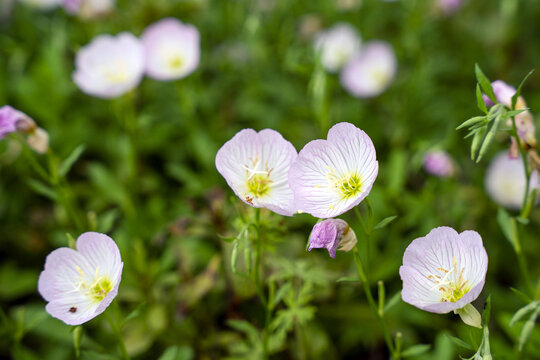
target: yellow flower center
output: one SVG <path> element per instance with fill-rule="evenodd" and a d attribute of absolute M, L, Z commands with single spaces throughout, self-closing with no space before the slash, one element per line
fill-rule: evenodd
<path fill-rule="evenodd" d="M 247 187 L 249 192 L 257 198 L 261 197 L 265 195 L 269 192 L 270 188 L 270 183 L 272 182 L 267 174 L 254 174 L 247 182 Z"/>
<path fill-rule="evenodd" d="M 456 302 L 471 290 L 471 285 L 463 278 L 464 268 L 461 268 L 457 280 L 454 274 L 458 274 L 457 265 L 457 261 L 454 256 L 453 261 L 453 269 L 448 270 L 441 267 L 437 269 L 443 276 L 437 275 L 430 275 L 426 277 L 434 283 L 434 288 L 438 288 L 441 298 L 441 302 Z M 449 279 L 453 273 L 455 278 Z"/>
<path fill-rule="evenodd" d="M 330 187 L 334 188 L 340 195 L 343 200 L 355 197 L 362 192 L 362 181 L 360 176 L 356 172 L 347 174 L 343 176 L 338 176 L 335 170 L 331 170 L 328 174 L 327 172 L 327 177 L 330 183 Z"/>
<path fill-rule="evenodd" d="M 96 270 L 94 277 L 94 280 L 89 286 L 86 281 L 87 277 L 80 267 L 76 266 L 76 271 L 80 274 L 79 281 L 77 282 L 75 290 L 77 291 L 81 291 L 93 301 L 100 303 L 113 288 L 113 283 L 111 279 L 107 276 L 99 276 L 99 266 Z"/>
<path fill-rule="evenodd" d="M 258 157 L 250 158 L 250 165 L 244 165 L 245 170 L 247 194 L 245 194 L 245 199 L 248 203 L 252 203 L 253 198 L 260 198 L 267 195 L 270 192 L 272 183 L 273 182 L 270 178 L 270 175 L 273 169 L 268 169 L 268 164 L 265 164 L 265 170 L 259 170 L 259 166 L 261 162 Z"/>
<path fill-rule="evenodd" d="M 93 301 L 101 302 L 112 289 L 113 287 L 112 281 L 107 277 L 98 277 L 94 282 L 89 288 L 88 292 Z"/>
<path fill-rule="evenodd" d="M 169 66 L 174 69 L 177 69 L 181 67 L 184 63 L 184 62 L 181 56 L 176 55 L 178 56 L 173 56 L 169 61 Z"/>

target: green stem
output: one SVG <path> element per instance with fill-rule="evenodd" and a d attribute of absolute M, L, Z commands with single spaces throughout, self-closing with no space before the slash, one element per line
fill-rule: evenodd
<path fill-rule="evenodd" d="M 530 186 L 530 181 L 531 171 L 528 160 L 527 154 L 518 133 L 515 117 L 512 117 L 512 125 L 514 134 L 512 135 L 515 139 L 517 143 L 518 147 L 523 163 L 525 171 L 526 181 L 526 186 L 523 200 L 522 211 L 520 217 L 523 217 L 525 211 L 526 211 L 529 194 Z"/>
<path fill-rule="evenodd" d="M 366 253 L 365 260 L 365 266 L 367 271 L 369 271 L 370 265 L 369 260 L 371 257 L 371 243 L 370 239 L 373 226 L 373 211 L 369 199 L 366 197 L 363 202 L 365 203 L 367 210 L 368 215 L 367 224 L 363 219 L 361 213 L 360 215 L 359 206 L 354 207 L 354 211 L 362 228 L 364 234 L 365 242 L 365 249 Z"/>
<path fill-rule="evenodd" d="M 383 333 L 383 337 L 390 352 L 392 359 L 396 360 L 400 359 L 400 354 L 395 351 L 393 343 L 389 332 L 384 321 L 384 313 L 379 312 L 378 307 L 373 297 L 370 287 L 368 278 L 363 265 L 359 253 L 358 249 L 355 245 L 354 251 L 354 255 L 355 263 L 357 267 L 362 283 L 369 305 L 376 317 Z"/>
<path fill-rule="evenodd" d="M 254 224 L 256 231 L 256 255 L 255 262 L 254 279 L 258 296 L 265 310 L 265 318 L 263 334 L 263 359 L 268 359 L 268 340 L 269 334 L 270 312 L 270 306 L 268 301 L 264 293 L 263 285 L 261 280 L 262 256 L 263 252 L 262 243 L 261 231 L 260 226 L 260 208 L 255 208 L 255 220 Z"/>
<path fill-rule="evenodd" d="M 512 117 L 512 121 L 513 135 L 517 143 L 518 147 L 523 163 L 525 172 L 526 184 L 522 208 L 520 215 L 520 218 L 527 219 L 530 214 L 534 202 L 534 198 L 536 195 L 536 190 L 530 191 L 530 179 L 532 170 L 529 165 L 527 154 L 523 144 L 519 136 L 517 127 L 515 117 Z M 534 295 L 534 290 L 531 284 L 530 278 L 529 276 L 527 263 L 519 237 L 519 230 L 520 226 L 519 224 L 516 232 L 517 240 L 520 244 L 520 250 L 518 251 L 515 249 L 518 260 L 518 264 L 524 280 L 526 284 L 526 287 L 530 295 Z"/>
<path fill-rule="evenodd" d="M 118 306 L 116 302 L 112 306 L 115 314 L 112 316 L 110 312 L 106 312 L 106 317 L 111 327 L 113 332 L 117 338 L 118 342 L 122 355 L 125 360 L 129 360 L 130 358 L 123 338 L 121 329 L 122 327 L 121 322 L 118 321 L 117 314 Z"/>

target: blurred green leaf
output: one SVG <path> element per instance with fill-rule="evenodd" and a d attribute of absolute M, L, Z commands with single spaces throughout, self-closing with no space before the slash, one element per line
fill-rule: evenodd
<path fill-rule="evenodd" d="M 84 144 L 82 144 L 78 146 L 68 155 L 68 157 L 62 161 L 59 168 L 58 173 L 60 177 L 65 177 L 68 173 L 76 161 L 77 161 L 84 151 L 86 147 Z"/>
<path fill-rule="evenodd" d="M 194 351 L 190 347 L 186 346 L 172 346 L 167 348 L 164 353 L 160 356 L 158 360 L 190 360 L 194 359 Z"/>
<path fill-rule="evenodd" d="M 58 199 L 56 192 L 56 191 L 49 186 L 38 180 L 29 178 L 31 179 L 27 179 L 28 184 L 35 192 L 48 198 L 56 202 Z"/>
<path fill-rule="evenodd" d="M 423 354 L 427 352 L 431 349 L 431 345 L 427 344 L 419 344 L 410 347 L 404 350 L 401 354 L 404 358 L 408 357 L 417 356 Z"/>
<path fill-rule="evenodd" d="M 452 342 L 458 346 L 469 350 L 474 351 L 474 350 L 473 346 L 464 341 L 459 338 L 447 334 L 444 335 L 452 341 Z"/>
<path fill-rule="evenodd" d="M 374 226 L 373 231 L 382 229 L 384 228 L 397 218 L 397 216 L 389 216 L 380 221 L 377 225 Z"/>

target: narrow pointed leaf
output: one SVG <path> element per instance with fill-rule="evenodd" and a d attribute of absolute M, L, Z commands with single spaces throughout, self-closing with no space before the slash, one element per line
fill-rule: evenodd
<path fill-rule="evenodd" d="M 473 346 L 464 341 L 457 337 L 452 336 L 447 334 L 443 335 L 445 336 L 451 340 L 454 344 L 460 347 L 470 350 L 474 350 Z"/>
<path fill-rule="evenodd" d="M 486 119 L 486 117 L 484 116 L 476 116 L 465 121 L 455 129 L 457 130 L 470 126 L 474 125 Z"/>
<path fill-rule="evenodd" d="M 538 307 L 539 303 L 535 301 L 521 308 L 517 311 L 516 311 L 511 319 L 509 324 L 511 327 L 515 325 L 515 323 L 519 321 L 528 313 L 534 310 Z"/>
<path fill-rule="evenodd" d="M 497 104 L 497 100 L 494 94 L 492 87 L 491 82 L 486 76 L 481 69 L 478 64 L 475 64 L 475 74 L 478 82 L 484 94 L 486 94 L 491 101 Z"/>
<path fill-rule="evenodd" d="M 85 146 L 86 145 L 82 144 L 78 146 L 77 146 L 60 165 L 58 172 L 60 177 L 64 177 L 69 172 L 73 165 L 80 157 L 84 151 L 85 150 Z"/>
<path fill-rule="evenodd" d="M 398 217 L 396 216 L 389 216 L 380 221 L 377 225 L 374 226 L 373 231 L 382 229 L 392 222 L 394 220 Z"/>
<path fill-rule="evenodd" d="M 479 84 L 477 84 L 476 91 L 477 105 L 480 110 L 486 114 L 488 114 L 488 110 L 485 103 L 484 98 L 483 98 L 481 89 Z"/>
<path fill-rule="evenodd" d="M 524 77 L 519 86 L 517 89 L 516 93 L 512 96 L 512 109 L 516 109 L 515 108 L 517 101 L 517 100 L 521 94 L 522 88 L 527 80 L 532 74 L 534 71 L 534 69 L 533 69 Z"/>
<path fill-rule="evenodd" d="M 540 311 L 540 308 L 537 308 L 529 318 L 523 327 L 518 340 L 518 348 L 520 352 L 521 352 L 524 346 L 527 342 L 531 334 L 533 329 L 534 329 L 537 318 Z"/>
<path fill-rule="evenodd" d="M 431 349 L 431 345 L 427 344 L 419 344 L 408 348 L 404 350 L 401 354 L 403 357 L 408 357 L 417 356 L 425 353 Z"/>

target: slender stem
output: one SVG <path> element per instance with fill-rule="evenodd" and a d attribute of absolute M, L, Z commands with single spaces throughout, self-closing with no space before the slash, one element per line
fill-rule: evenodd
<path fill-rule="evenodd" d="M 254 278 L 257 293 L 262 304 L 265 310 L 265 319 L 263 335 L 263 359 L 268 359 L 268 343 L 269 331 L 268 331 L 270 320 L 270 312 L 269 303 L 264 293 L 263 285 L 261 279 L 261 274 L 262 262 L 261 260 L 263 252 L 260 224 L 260 208 L 255 208 L 255 220 L 254 224 L 256 231 L 256 242 L 257 242 L 255 263 Z"/>
<path fill-rule="evenodd" d="M 122 355 L 122 357 L 126 360 L 130 359 L 122 334 L 121 330 L 122 326 L 118 319 L 116 315 L 117 314 L 118 306 L 116 302 L 113 304 L 114 316 L 110 312 L 106 312 L 106 317 L 114 333 L 117 338 L 118 342 Z"/>
<path fill-rule="evenodd" d="M 370 240 L 371 236 L 371 232 L 373 227 L 373 211 L 370 203 L 367 197 L 364 200 L 367 210 L 368 215 L 367 224 L 363 219 L 358 208 L 358 206 L 354 207 L 354 211 L 356 215 L 364 233 L 366 253 L 365 260 L 365 266 L 367 271 L 369 271 L 370 265 L 369 260 L 371 257 L 371 244 Z"/>
<path fill-rule="evenodd" d="M 527 154 L 524 147 L 520 137 L 519 136 L 517 127 L 515 117 L 512 117 L 512 125 L 514 134 L 512 135 L 515 139 L 522 159 L 525 171 L 526 181 L 526 186 L 523 201 L 522 210 L 522 214 L 519 216 L 523 215 L 523 211 L 525 210 L 528 198 L 530 187 L 530 179 L 531 171 L 528 160 Z"/>
<path fill-rule="evenodd" d="M 379 312 L 378 307 L 373 297 L 370 287 L 368 278 L 363 266 L 361 258 L 360 258 L 358 249 L 355 245 L 354 251 L 354 255 L 355 263 L 357 267 L 362 283 L 369 305 L 376 317 L 382 330 L 384 339 L 389 350 L 391 355 L 391 359 L 400 359 L 400 355 L 395 352 L 394 346 L 389 332 L 384 321 L 384 314 Z"/>
<path fill-rule="evenodd" d="M 520 218 L 527 219 L 534 203 L 534 198 L 530 197 L 536 195 L 536 190 L 530 191 L 530 179 L 532 170 L 529 164 L 527 154 L 518 132 L 515 117 L 512 117 L 512 125 L 514 134 L 513 135 L 516 141 L 523 163 L 525 172 L 526 184 L 522 208 L 520 215 Z M 518 264 L 524 280 L 526 284 L 526 287 L 530 295 L 534 295 L 534 291 L 531 285 L 526 258 L 525 257 L 521 244 L 519 251 L 515 250 L 518 260 Z M 522 227 L 518 225 L 516 233 L 518 242 L 520 242 L 519 235 L 519 228 Z"/>

